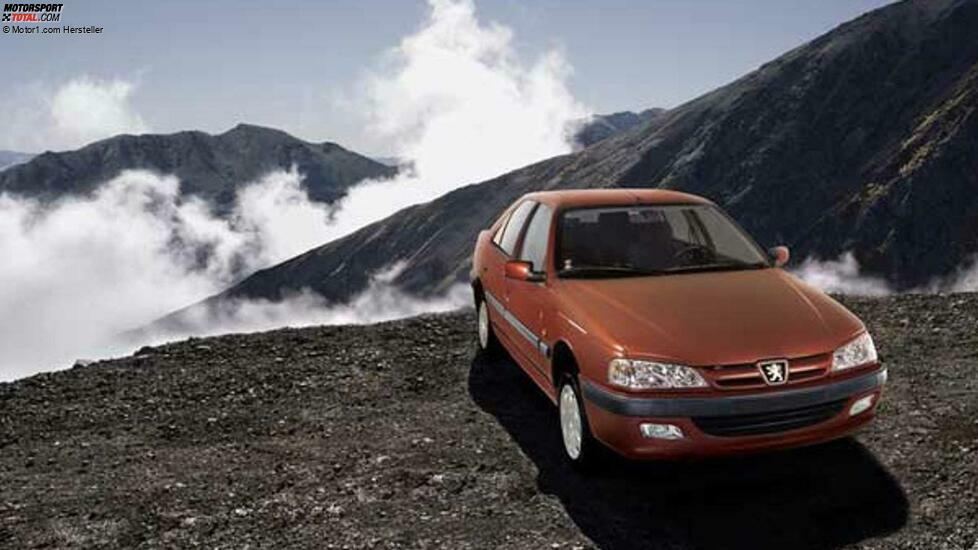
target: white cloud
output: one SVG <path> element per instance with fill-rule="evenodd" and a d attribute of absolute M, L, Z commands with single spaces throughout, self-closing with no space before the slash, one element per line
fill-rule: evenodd
<path fill-rule="evenodd" d="M 258 241 L 255 256 L 251 261 L 252 267 L 263 267 L 286 259 L 324 243 L 329 239 L 333 208 L 327 205 L 310 201 L 301 181 L 301 176 L 294 168 L 289 173 L 275 172 L 264 177 L 256 184 L 239 189 L 233 222 L 239 229 L 250 234 Z"/>
<path fill-rule="evenodd" d="M 566 84 L 572 70 L 559 51 L 550 51 L 531 63 L 522 62 L 512 44 L 512 32 L 500 24 L 479 22 L 471 0 L 430 0 L 430 14 L 421 28 L 388 53 L 387 66 L 366 78 L 363 100 L 354 105 L 369 116 L 367 130 L 390 144 L 394 155 L 410 163 L 413 169 L 392 180 L 368 182 L 353 189 L 339 205 L 331 237 L 342 236 L 407 206 L 428 201 L 461 186 L 494 177 L 519 167 L 573 150 L 567 139 L 568 125 L 587 116 L 590 111 L 574 99 Z"/>
<path fill-rule="evenodd" d="M 38 83 L 20 85 L 9 91 L 8 102 L 16 107 L 5 111 L 5 123 L 0 128 L 0 148 L 18 151 L 34 152 L 75 149 L 91 142 L 123 133 L 139 134 L 149 132 L 149 127 L 135 109 L 131 101 L 136 88 L 134 83 L 121 79 L 106 79 L 82 76 L 53 87 Z"/>
<path fill-rule="evenodd" d="M 58 89 L 52 98 L 50 111 L 55 133 L 70 143 L 83 144 L 123 133 L 136 134 L 145 133 L 148 129 L 142 118 L 135 112 L 130 102 L 134 87 L 132 83 L 121 80 L 99 80 L 87 77 L 83 77 L 68 82 Z"/>
<path fill-rule="evenodd" d="M 894 291 L 885 279 L 861 274 L 858 262 L 851 252 L 846 252 L 837 259 L 821 261 L 811 258 L 806 259 L 793 273 L 806 282 L 826 292 L 851 295 L 872 296 L 882 296 L 890 294 Z"/>

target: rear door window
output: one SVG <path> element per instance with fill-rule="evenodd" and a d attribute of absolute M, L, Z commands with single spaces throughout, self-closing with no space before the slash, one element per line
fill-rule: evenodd
<path fill-rule="evenodd" d="M 499 245 L 502 250 L 508 255 L 512 256 L 522 229 L 526 222 L 536 203 L 532 201 L 525 201 L 518 206 L 509 217 L 502 235 Z"/>

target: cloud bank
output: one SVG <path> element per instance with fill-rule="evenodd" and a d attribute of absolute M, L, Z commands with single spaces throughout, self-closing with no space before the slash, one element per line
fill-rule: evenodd
<path fill-rule="evenodd" d="M 391 283 L 406 266 L 403 262 L 398 262 L 372 275 L 368 286 L 346 304 L 329 304 L 319 295 L 310 291 L 299 292 L 281 301 L 232 299 L 215 304 L 212 309 L 196 308 L 180 313 L 179 326 L 172 330 L 155 326 L 152 331 L 138 335 L 142 343 L 164 342 L 183 335 L 205 336 L 233 332 L 253 332 L 289 326 L 293 327 L 328 324 L 358 324 L 379 322 L 427 313 L 450 311 L 472 304 L 471 288 L 463 284 L 456 284 L 441 296 L 429 299 L 422 299 L 404 293 Z"/>
<path fill-rule="evenodd" d="M 857 261 L 851 252 L 846 252 L 837 259 L 821 261 L 811 258 L 804 260 L 800 266 L 792 271 L 797 276 L 807 283 L 828 293 L 867 296 L 883 296 L 894 292 L 886 280 L 868 275 L 862 275 Z"/>
<path fill-rule="evenodd" d="M 216 293 L 252 271 L 293 256 L 319 243 L 330 230 L 331 206 L 309 201 L 298 172 L 275 172 L 240 189 L 230 217 L 217 218 L 206 203 L 194 197 L 181 197 L 177 178 L 129 170 L 102 185 L 90 198 L 66 198 L 50 205 L 0 194 L 0 285 L 0 309 L 5 315 L 0 327 L 0 380 L 66 367 L 79 358 L 95 358 L 128 353 L 136 346 L 169 338 L 322 323 L 364 323 L 456 308 L 468 303 L 468 289 L 454 288 L 442 298 L 422 300 L 407 296 L 389 284 L 403 266 L 399 264 L 374 276 L 369 287 L 347 305 L 328 305 L 316 295 L 303 292 L 282 302 L 236 301 L 223 304 L 215 316 L 194 318 L 182 331 L 160 334 L 145 333 L 139 342 L 123 335 L 133 329 Z"/>
<path fill-rule="evenodd" d="M 933 292 L 978 292 L 978 257 L 973 257 L 950 276 L 939 282 L 937 289 L 931 288 L 926 290 Z"/>
<path fill-rule="evenodd" d="M 828 293 L 862 296 L 884 296 L 896 293 L 896 288 L 883 278 L 862 273 L 859 265 L 852 252 L 845 252 L 838 259 L 827 260 L 807 259 L 797 268 L 791 271 L 806 282 Z M 947 277 L 938 277 L 922 286 L 912 289 L 906 292 L 930 293 L 978 292 L 978 258 L 973 258 Z"/>
<path fill-rule="evenodd" d="M 177 179 L 141 171 L 127 171 L 102 185 L 90 198 L 67 198 L 50 205 L 6 195 L 0 196 L 0 279 L 0 309 L 4 314 L 4 323 L 0 323 L 0 378 L 67 365 L 78 356 L 99 356 L 120 351 L 112 344 L 115 335 L 215 293 L 252 270 L 297 254 L 317 242 L 329 217 L 328 207 L 308 202 L 297 172 L 277 172 L 240 189 L 233 214 L 227 220 L 213 216 L 209 206 L 197 198 L 181 198 Z"/>

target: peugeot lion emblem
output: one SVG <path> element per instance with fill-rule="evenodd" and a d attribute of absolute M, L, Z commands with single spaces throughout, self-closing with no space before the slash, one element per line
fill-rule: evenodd
<path fill-rule="evenodd" d="M 769 385 L 778 385 L 783 384 L 787 381 L 788 375 L 788 362 L 785 360 L 775 360 L 771 361 L 761 361 L 757 365 L 765 381 Z"/>

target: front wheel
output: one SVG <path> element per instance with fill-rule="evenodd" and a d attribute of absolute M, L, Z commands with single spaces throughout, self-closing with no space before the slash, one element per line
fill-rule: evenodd
<path fill-rule="evenodd" d="M 477 331 L 479 351 L 487 355 L 491 355 L 497 352 L 499 345 L 493 330 L 489 317 L 488 305 L 485 299 L 481 299 L 478 303 L 477 316 Z"/>
<path fill-rule="evenodd" d="M 600 450 L 596 441 L 590 431 L 577 382 L 573 376 L 567 375 L 562 380 L 558 400 L 558 408 L 561 432 L 564 450 L 566 455 L 574 467 L 585 471 L 590 469 L 597 463 Z"/>

